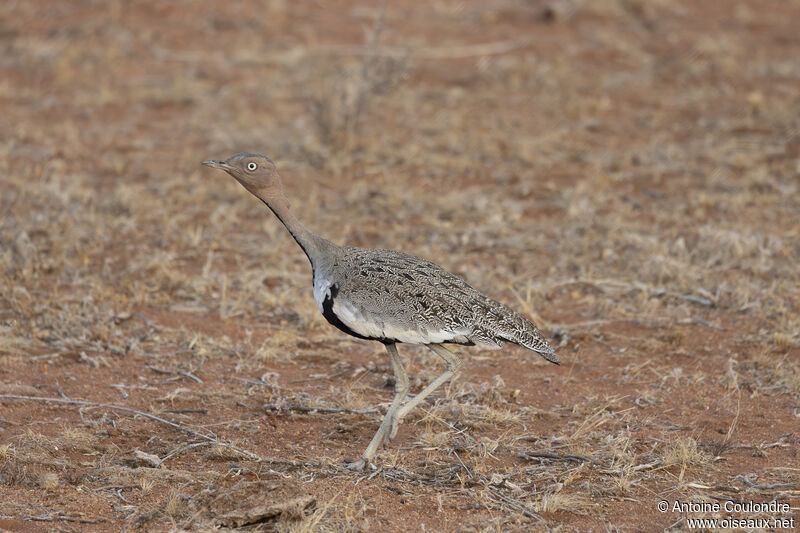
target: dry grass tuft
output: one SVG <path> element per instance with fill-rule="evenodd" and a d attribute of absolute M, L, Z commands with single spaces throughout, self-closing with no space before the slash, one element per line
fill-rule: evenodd
<path fill-rule="evenodd" d="M 370 521 L 366 516 L 368 507 L 357 492 L 342 498 L 335 497 L 323 504 L 317 506 L 313 513 L 305 515 L 299 518 L 283 517 L 275 524 L 275 530 L 281 533 L 355 533 L 370 530 Z"/>
<path fill-rule="evenodd" d="M 156 480 L 148 477 L 140 476 L 135 480 L 142 495 L 147 495 L 152 492 L 152 491 L 156 485 Z"/>
<path fill-rule="evenodd" d="M 163 509 L 163 513 L 172 520 L 179 521 L 182 519 L 187 517 L 192 510 L 189 504 L 189 498 L 177 491 L 171 493 Z"/>
<path fill-rule="evenodd" d="M 419 442 L 421 446 L 433 449 L 445 449 L 451 446 L 453 441 L 453 435 L 450 431 L 440 432 L 435 432 L 426 431 L 420 435 Z"/>
<path fill-rule="evenodd" d="M 54 473 L 45 473 L 40 476 L 39 482 L 39 486 L 43 489 L 49 492 L 53 493 L 58 491 L 60 487 L 60 479 L 58 475 Z"/>
<path fill-rule="evenodd" d="M 575 494 L 556 492 L 543 495 L 535 507 L 536 512 L 547 513 L 565 512 L 572 513 L 578 513 L 583 512 L 591 508 L 592 504 L 582 496 Z"/>
<path fill-rule="evenodd" d="M 398 86 L 406 76 L 406 62 L 403 58 L 382 56 L 375 53 L 384 29 L 384 6 L 374 14 L 371 26 L 367 31 L 362 58 L 358 61 L 333 63 L 333 68 L 321 75 L 319 69 L 325 70 L 326 66 L 318 66 L 309 85 L 314 88 L 307 96 L 307 103 L 316 131 L 323 157 L 331 157 L 326 163 L 335 169 L 340 155 L 346 152 L 365 148 L 365 140 L 363 134 L 364 117 L 377 102 L 379 97 L 385 95 Z"/>
<path fill-rule="evenodd" d="M 90 453 L 105 449 L 99 445 L 99 440 L 97 436 L 75 427 L 65 427 L 58 439 L 62 448 L 73 449 L 82 453 Z"/>
<path fill-rule="evenodd" d="M 685 438 L 679 438 L 667 444 L 663 452 L 663 463 L 666 468 L 675 467 L 679 467 L 678 481 L 682 481 L 687 470 L 692 467 L 708 465 L 710 459 L 701 453 L 696 440 L 690 437 Z"/>

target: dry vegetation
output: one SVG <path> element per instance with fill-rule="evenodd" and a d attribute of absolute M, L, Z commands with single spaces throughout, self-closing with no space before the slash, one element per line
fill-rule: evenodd
<path fill-rule="evenodd" d="M 293 3 L 5 2 L 0 8 L 0 214 L 0 528 L 35 530 L 210 530 L 217 527 L 294 532 L 337 531 L 682 530 L 685 516 L 656 511 L 658 500 L 787 500 L 796 512 L 800 490 L 800 189 L 800 3 L 793 1 L 674 2 L 633 0 L 388 3 L 383 11 L 366 2 Z M 230 180 L 199 166 L 201 160 L 245 150 L 264 152 L 277 159 L 297 213 L 312 227 L 339 243 L 401 249 L 435 260 L 537 320 L 559 346 L 562 367 L 551 366 L 512 346 L 499 353 L 470 350 L 460 377 L 406 422 L 373 471 L 357 476 L 341 468 L 365 447 L 391 397 L 391 371 L 381 347 L 346 337 L 323 322 L 310 295 L 310 268 L 277 221 Z M 439 372 L 439 362 L 424 350 L 401 346 L 415 391 Z"/>

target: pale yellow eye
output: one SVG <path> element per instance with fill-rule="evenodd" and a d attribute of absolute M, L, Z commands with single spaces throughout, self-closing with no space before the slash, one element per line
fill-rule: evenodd
<path fill-rule="evenodd" d="M 253 171 L 257 169 L 257 164 L 253 162 L 251 162 L 247 164 L 247 168 L 249 171 Z"/>

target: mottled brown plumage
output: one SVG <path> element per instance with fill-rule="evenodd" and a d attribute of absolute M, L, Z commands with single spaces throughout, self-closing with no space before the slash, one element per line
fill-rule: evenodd
<path fill-rule="evenodd" d="M 361 469 L 372 460 L 380 444 L 388 442 L 396 433 L 400 421 L 439 386 L 451 378 L 461 364 L 459 358 L 442 345 L 448 343 L 498 348 L 508 341 L 533 350 L 549 361 L 559 363 L 556 354 L 533 323 L 522 315 L 481 293 L 461 279 L 430 261 L 398 251 L 338 246 L 311 232 L 297 220 L 291 212 L 274 164 L 269 158 L 258 154 L 239 153 L 226 160 L 206 160 L 204 165 L 225 170 L 254 195 L 263 201 L 283 223 L 306 254 L 312 266 L 315 299 L 322 314 L 331 324 L 356 337 L 379 341 L 385 344 L 396 378 L 395 395 L 383 422 L 359 460 L 351 464 L 350 468 Z M 408 381 L 396 348 L 396 343 L 424 344 L 445 360 L 446 370 L 414 397 L 404 403 L 408 394 Z"/>
<path fill-rule="evenodd" d="M 528 319 L 504 305 L 482 294 L 463 280 L 430 261 L 402 252 L 390 250 L 343 247 L 338 250 L 337 258 L 327 271 L 314 274 L 339 287 L 333 305 L 344 300 L 362 317 L 360 321 L 346 322 L 354 331 L 368 338 L 377 338 L 417 344 L 444 343 L 475 345 L 495 349 L 509 341 L 533 350 L 552 362 L 558 362 L 552 349 L 536 327 Z"/>

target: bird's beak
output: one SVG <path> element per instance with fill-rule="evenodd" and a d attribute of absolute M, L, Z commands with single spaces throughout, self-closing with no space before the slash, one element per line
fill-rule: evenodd
<path fill-rule="evenodd" d="M 221 160 L 210 159 L 208 160 L 203 160 L 202 164 L 209 167 L 218 169 L 227 170 L 230 168 L 225 161 Z"/>

